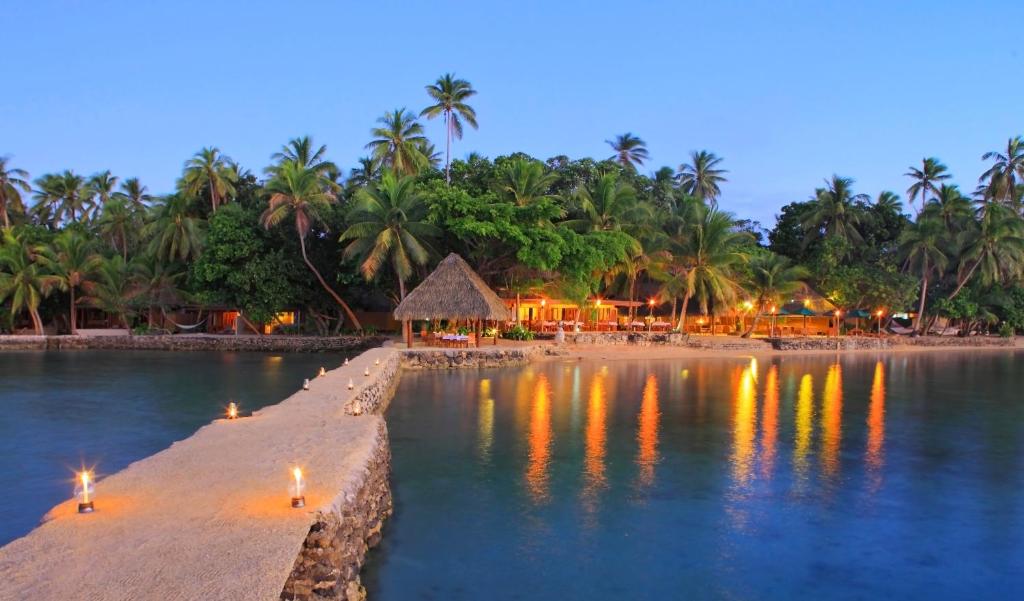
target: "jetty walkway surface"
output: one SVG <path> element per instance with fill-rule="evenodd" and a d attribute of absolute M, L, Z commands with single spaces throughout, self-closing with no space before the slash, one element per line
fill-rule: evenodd
<path fill-rule="evenodd" d="M 109 477 L 100 477 L 95 490 L 95 514 L 78 514 L 74 499 L 54 507 L 40 528 L 0 549 L 0 599 L 5 600 L 234 600 L 279 599 L 314 524 L 343 505 L 352 503 L 374 453 L 387 452 L 386 429 L 381 415 L 347 415 L 343 407 L 384 369 L 395 350 L 377 347 L 318 378 L 310 373 L 310 391 L 301 391 L 301 382 L 295 382 L 297 392 L 284 401 L 237 420 L 218 420 L 200 429 L 192 436 Z M 289 488 L 292 466 L 301 466 L 306 480 L 306 508 L 291 508 Z M 357 385 L 354 391 L 346 389 L 350 377 Z"/>

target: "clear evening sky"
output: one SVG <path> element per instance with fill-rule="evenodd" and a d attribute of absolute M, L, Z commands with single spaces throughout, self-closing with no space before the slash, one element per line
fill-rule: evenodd
<path fill-rule="evenodd" d="M 0 153 L 34 176 L 67 168 L 86 174 L 108 168 L 121 177 L 139 176 L 156 194 L 171 191 L 184 161 L 201 146 L 214 145 L 257 174 L 288 138 L 310 133 L 347 172 L 362 154 L 375 118 L 402 105 L 418 111 L 428 102 L 423 87 L 448 70 L 469 80 L 480 93 L 473 101 L 481 125 L 453 147 L 455 158 L 474 150 L 491 157 L 520 150 L 542 159 L 558 154 L 604 158 L 612 153 L 604 141 L 628 130 L 646 140 L 652 159 L 643 169 L 680 165 L 694 149 L 708 149 L 724 157 L 730 180 L 723 188 L 723 207 L 769 225 L 782 204 L 807 198 L 832 172 L 857 179 L 856 191 L 893 190 L 905 196 L 907 167 L 932 154 L 947 164 L 963 189 L 971 192 L 983 167 L 982 152 L 1004 148 L 1008 137 L 1024 133 L 1024 77 L 1021 44 L 1024 1 L 847 2 L 518 1 L 506 2 L 300 2 L 140 2 L 9 0 L 3 8 L 6 87 L 0 99 Z M 435 121 L 427 129 L 438 148 L 444 150 L 441 124 Z"/>

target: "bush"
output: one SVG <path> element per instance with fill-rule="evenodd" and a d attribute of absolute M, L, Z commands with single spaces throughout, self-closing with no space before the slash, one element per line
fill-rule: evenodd
<path fill-rule="evenodd" d="M 1009 338 L 1015 335 L 1015 329 L 1010 323 L 1004 322 L 1000 326 L 998 332 L 999 336 L 1005 338 Z"/>
<path fill-rule="evenodd" d="M 520 324 L 515 326 L 510 329 L 503 332 L 502 337 L 511 340 L 526 341 L 530 341 L 534 339 L 534 333 Z"/>

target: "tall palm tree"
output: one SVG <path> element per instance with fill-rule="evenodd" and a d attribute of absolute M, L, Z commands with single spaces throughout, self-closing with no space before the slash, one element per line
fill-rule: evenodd
<path fill-rule="evenodd" d="M 332 162 L 325 159 L 327 149 L 326 145 L 316 146 L 310 136 L 303 136 L 291 139 L 279 152 L 274 153 L 270 158 L 279 164 L 266 168 L 267 173 L 274 174 L 278 165 L 288 161 L 294 162 L 303 167 L 312 169 L 321 175 L 325 175 L 332 171 L 338 171 L 337 166 Z"/>
<path fill-rule="evenodd" d="M 138 211 L 145 210 L 153 197 L 149 194 L 146 186 L 142 185 L 138 178 L 128 178 L 122 182 L 120 189 L 114 196 L 126 200 L 128 205 L 134 210 Z"/>
<path fill-rule="evenodd" d="M 390 263 L 399 285 L 399 299 L 404 299 L 406 294 L 405 283 L 412 275 L 414 266 L 424 266 L 432 253 L 428 238 L 440 238 L 442 230 L 426 221 L 427 205 L 417 191 L 415 178 L 411 176 L 398 177 L 392 170 L 384 171 L 381 182 L 359 190 L 350 220 L 352 224 L 341 236 L 340 241 L 352 240 L 343 253 L 346 259 L 358 257 L 361 261 L 360 270 L 368 281 L 374 279 L 385 264 Z"/>
<path fill-rule="evenodd" d="M 371 151 L 372 155 L 382 166 L 391 168 L 401 175 L 415 175 L 427 165 L 427 159 L 423 154 L 423 149 L 427 140 L 423 133 L 423 126 L 416 121 L 415 115 L 403 108 L 386 114 L 377 120 L 382 126 L 371 129 L 372 140 L 365 147 Z"/>
<path fill-rule="evenodd" d="M 994 205 L 983 212 L 980 222 L 977 227 L 965 232 L 967 238 L 961 254 L 958 275 L 958 284 L 948 298 L 953 299 L 974 275 L 978 276 L 982 285 L 986 287 L 1009 280 L 1013 276 L 1019 274 L 1024 262 L 1024 221 L 1015 210 L 1004 205 Z"/>
<path fill-rule="evenodd" d="M 947 167 L 934 157 L 923 158 L 921 168 L 911 167 L 905 175 L 914 180 L 907 192 L 911 205 L 920 198 L 920 205 L 918 209 L 918 215 L 922 211 L 928 200 L 928 195 L 938 193 L 938 184 L 951 178 Z"/>
<path fill-rule="evenodd" d="M 444 120 L 446 132 L 445 174 L 446 182 L 450 184 L 450 152 L 453 137 L 460 140 L 463 136 L 463 120 L 476 130 L 478 127 L 475 110 L 465 102 L 476 93 L 468 81 L 455 78 L 454 74 L 446 73 L 433 84 L 426 86 L 426 91 L 435 103 L 423 109 L 420 115 L 432 119 L 442 115 Z"/>
<path fill-rule="evenodd" d="M 748 263 L 749 274 L 744 286 L 753 299 L 755 314 L 749 329 L 742 336 L 749 337 L 755 330 L 758 322 L 768 306 L 780 304 L 783 299 L 791 297 L 794 293 L 805 287 L 806 281 L 810 276 L 809 270 L 802 266 L 796 265 L 787 257 L 770 252 L 753 255 Z"/>
<path fill-rule="evenodd" d="M 833 175 L 832 179 L 826 181 L 826 187 L 817 189 L 812 201 L 812 206 L 802 225 L 806 235 L 805 244 L 813 238 L 822 236 L 835 237 L 843 241 L 850 249 L 863 241 L 862 237 L 857 228 L 861 221 L 862 213 L 858 203 L 868 202 L 869 198 L 866 194 L 854 194 L 852 190 L 853 179 Z"/>
<path fill-rule="evenodd" d="M 77 335 L 77 292 L 80 287 L 94 278 L 103 262 L 103 258 L 93 250 L 92 240 L 76 230 L 71 229 L 58 234 L 50 247 L 45 247 L 39 257 L 40 264 L 52 274 L 54 286 L 60 290 L 69 293 L 70 307 L 70 331 L 72 335 Z"/>
<path fill-rule="evenodd" d="M 38 309 L 43 298 L 48 295 L 54 284 L 54 277 L 44 273 L 38 260 L 39 250 L 22 236 L 16 236 L 11 228 L 5 228 L 0 234 L 2 241 L 0 245 L 0 302 L 10 299 L 11 316 L 15 316 L 22 311 L 28 311 L 36 335 L 43 335 L 43 326 Z"/>
<path fill-rule="evenodd" d="M 178 264 L 162 260 L 156 253 L 148 253 L 131 262 L 131 280 L 133 300 L 148 307 L 147 323 L 150 328 L 154 327 L 157 310 L 162 313 L 168 308 L 181 305 L 189 295 L 181 288 L 188 273 Z"/>
<path fill-rule="evenodd" d="M 150 240 L 150 251 L 161 261 L 176 261 L 187 262 L 198 257 L 202 249 L 204 220 L 188 213 L 188 198 L 180 193 L 162 198 L 151 210 L 152 218 L 142 231 Z"/>
<path fill-rule="evenodd" d="M 21 193 L 31 193 L 31 187 L 28 182 L 29 175 L 27 171 L 7 166 L 10 157 L 0 155 L 0 217 L 3 223 L 3 227 L 7 228 L 11 226 L 10 212 L 24 213 L 25 209 L 22 198 Z"/>
<path fill-rule="evenodd" d="M 677 239 L 671 250 L 677 262 L 681 263 L 684 276 L 682 315 L 684 319 L 691 297 L 697 299 L 701 314 L 707 314 L 711 305 L 729 306 L 737 299 L 741 286 L 738 268 L 746 258 L 741 245 L 750 238 L 749 234 L 737 230 L 732 216 L 713 208 L 702 208 L 697 210 L 696 220 L 688 226 L 686 235 Z"/>
<path fill-rule="evenodd" d="M 530 160 L 523 158 L 517 158 L 500 170 L 493 185 L 495 191 L 502 199 L 521 207 L 529 205 L 543 198 L 549 197 L 551 187 L 558 177 L 552 173 L 546 173 L 544 165 L 538 161 Z"/>
<path fill-rule="evenodd" d="M 644 161 L 649 159 L 649 154 L 644 141 L 631 133 L 628 132 L 624 134 L 618 135 L 612 140 L 605 140 L 612 147 L 615 153 L 610 159 L 616 161 L 624 167 L 631 170 L 636 171 L 637 166 L 642 166 Z"/>
<path fill-rule="evenodd" d="M 942 184 L 937 191 L 935 196 L 927 202 L 921 213 L 921 216 L 940 219 L 945 225 L 948 231 L 952 233 L 962 230 L 967 222 L 973 219 L 974 214 L 970 200 L 961 193 L 956 185 Z"/>
<path fill-rule="evenodd" d="M 227 202 L 236 194 L 235 185 L 239 178 L 238 170 L 232 163 L 230 158 L 223 155 L 217 147 L 204 147 L 185 163 L 183 175 L 180 182 L 180 186 L 182 190 L 194 196 L 201 196 L 204 192 L 208 194 L 213 212 L 223 203 Z"/>
<path fill-rule="evenodd" d="M 691 154 L 691 162 L 680 165 L 679 170 L 679 177 L 682 190 L 688 194 L 701 199 L 713 205 L 717 204 L 717 200 L 721 193 L 719 184 L 728 180 L 722 175 L 729 172 L 718 167 L 723 159 L 708 151 L 707 150 L 695 151 Z"/>
<path fill-rule="evenodd" d="M 364 187 L 379 178 L 381 170 L 379 162 L 371 157 L 362 157 L 357 160 L 358 167 L 353 168 L 350 172 L 348 180 L 350 184 L 359 187 Z"/>
<path fill-rule="evenodd" d="M 52 226 L 56 227 L 60 222 L 65 221 L 76 223 L 81 218 L 87 217 L 94 204 L 94 193 L 87 185 L 86 179 L 68 169 L 59 174 L 47 174 L 36 180 L 37 190 L 35 196 L 37 203 L 33 210 L 42 215 L 48 215 Z"/>
<path fill-rule="evenodd" d="M 127 261 L 129 241 L 139 225 L 138 213 L 129 206 L 127 198 L 119 196 L 115 196 L 108 202 L 104 204 L 97 220 L 97 224 L 100 235 L 107 240 L 115 251 L 120 251 L 123 260 Z"/>
<path fill-rule="evenodd" d="M 915 222 L 909 225 L 900 236 L 899 254 L 903 258 L 905 268 L 915 272 L 921 277 L 919 308 L 914 323 L 914 328 L 919 329 L 924 322 L 923 319 L 929 282 L 929 278 L 933 275 L 940 276 L 945 270 L 949 261 L 945 248 L 947 243 L 945 226 L 941 221 L 933 218 L 920 218 Z"/>
<path fill-rule="evenodd" d="M 305 240 L 315 222 L 322 222 L 322 214 L 336 199 L 334 193 L 324 184 L 323 177 L 313 168 L 304 166 L 294 161 L 286 160 L 280 164 L 273 178 L 266 183 L 265 189 L 269 197 L 268 207 L 262 214 L 260 220 L 263 226 L 268 229 L 277 225 L 289 216 L 293 215 L 303 260 L 322 286 L 344 311 L 356 329 L 361 330 L 361 324 L 346 302 L 335 292 L 308 258 Z"/>
<path fill-rule="evenodd" d="M 902 203 L 899 195 L 891 191 L 884 191 L 880 192 L 875 201 L 875 207 L 887 209 L 895 213 L 900 214 L 902 213 Z"/>
<path fill-rule="evenodd" d="M 983 160 L 995 160 L 994 164 L 978 178 L 986 199 L 998 202 L 1012 203 L 1020 181 L 1024 181 L 1024 137 L 1017 136 L 1008 140 L 1007 146 L 1004 152 L 993 151 L 987 152 L 982 156 Z"/>
<path fill-rule="evenodd" d="M 635 234 L 635 227 L 648 217 L 649 211 L 646 206 L 638 203 L 635 189 L 619 180 L 615 173 L 605 173 L 593 185 L 581 187 L 576 194 L 576 204 L 582 216 L 576 219 L 566 220 L 563 224 L 578 231 L 608 231 L 619 230 Z"/>

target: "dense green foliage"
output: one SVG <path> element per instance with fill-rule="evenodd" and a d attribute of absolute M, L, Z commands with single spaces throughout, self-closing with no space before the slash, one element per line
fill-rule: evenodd
<path fill-rule="evenodd" d="M 673 321 L 686 312 L 716 313 L 747 304 L 757 316 L 808 284 L 844 309 L 911 311 L 920 329 L 931 328 L 936 317 L 950 318 L 964 330 L 1024 327 L 1024 222 L 1021 217 L 1024 174 L 1024 142 L 1018 137 L 983 157 L 991 163 L 973 196 L 962 195 L 945 165 L 932 156 L 909 168 L 907 196 L 917 214 L 908 217 L 897 194 L 883 190 L 874 199 L 856 190 L 853 179 L 833 175 L 807 197 L 784 206 L 769 232 L 719 208 L 728 174 L 722 158 L 706 150 L 693 151 L 677 168 L 663 167 L 648 175 L 639 172 L 651 158 L 642 139 L 629 132 L 607 140 L 614 153 L 603 160 L 557 156 L 542 160 L 519 153 L 489 159 L 471 152 L 464 160 L 450 160 L 451 145 L 479 123 L 471 84 L 448 73 L 426 87 L 429 103 L 420 113 L 402 108 L 387 112 L 369 132 L 368 153 L 346 176 L 308 136 L 294 139 L 272 156 L 260 179 L 215 147 L 203 148 L 185 163 L 175 192 L 155 198 L 136 178 L 121 180 L 107 171 L 86 177 L 69 170 L 32 179 L 8 158 L 0 159 L 0 297 L 3 331 L 26 324 L 39 332 L 46 323 L 73 331 L 75 306 L 98 307 L 126 326 L 153 324 L 154 316 L 189 303 L 239 309 L 253 322 L 269 322 L 281 310 L 304 309 L 306 330 L 323 334 L 361 327 L 353 309 L 389 310 L 449 251 L 463 255 L 491 285 L 508 293 L 556 295 L 586 307 L 598 297 L 652 300 L 671 308 Z M 428 139 L 420 118 L 444 120 L 444 157 Z"/>

